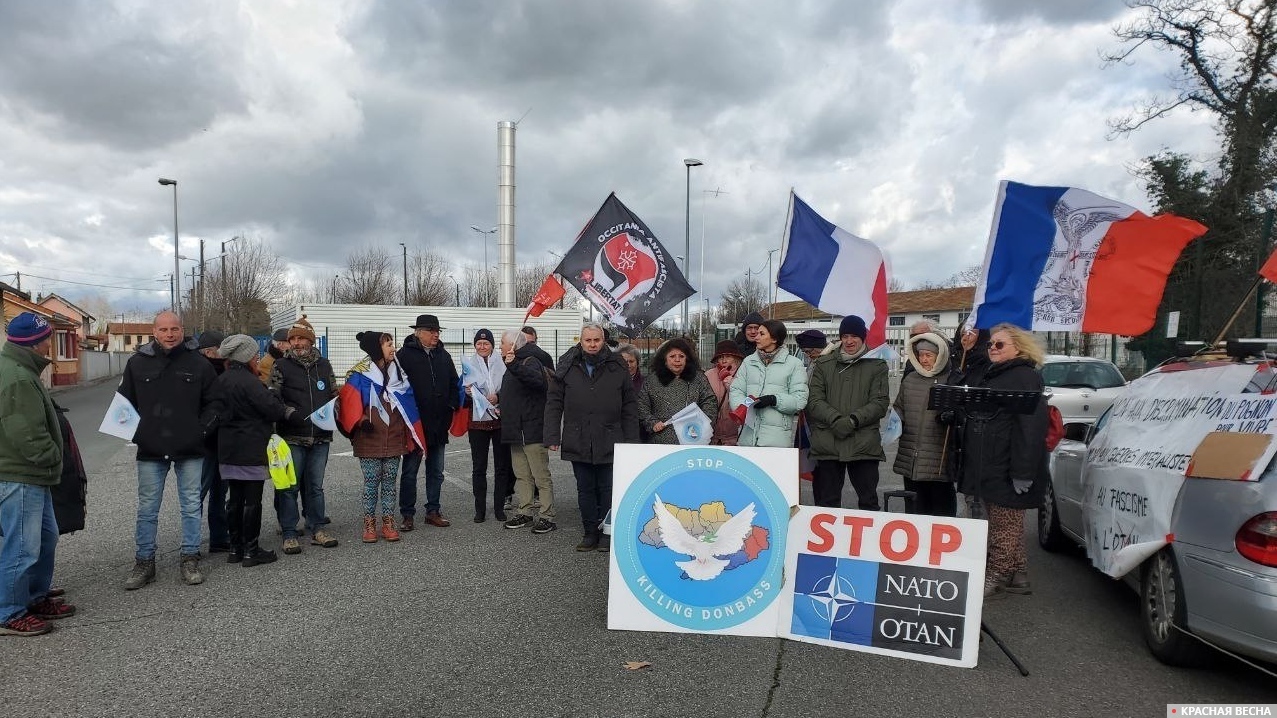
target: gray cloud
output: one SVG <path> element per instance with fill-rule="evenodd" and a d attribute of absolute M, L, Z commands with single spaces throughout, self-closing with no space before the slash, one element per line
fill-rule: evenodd
<path fill-rule="evenodd" d="M 242 233 L 261 237 L 305 275 L 325 275 L 355 246 L 432 246 L 462 265 L 482 263 L 485 247 L 469 226 L 496 224 L 496 123 L 530 112 L 518 131 L 519 261 L 539 263 L 564 250 L 611 190 L 647 221 L 673 254 L 683 254 L 685 156 L 706 162 L 691 172 L 692 275 L 699 282 L 701 222 L 705 221 L 705 292 L 715 301 L 728 282 L 765 266 L 768 249 L 779 246 L 790 186 L 830 220 L 881 244 L 905 284 L 941 279 L 981 259 L 998 179 L 1083 186 L 1140 205 L 1142 191 L 1125 167 L 1164 145 L 1192 152 L 1210 148 L 1210 134 L 1197 117 L 1174 118 L 1130 139 L 1107 142 L 1104 121 L 1162 80 L 1165 63 L 1101 70 L 1097 51 L 1113 41 L 1102 24 L 1122 10 L 1118 3 L 983 3 L 978 10 L 925 3 L 644 3 L 544 2 L 406 3 L 313 4 L 304 12 L 273 2 L 187 4 L 139 12 L 126 3 L 0 4 L 0 272 L 40 266 L 142 279 L 171 272 L 171 193 L 154 182 L 159 175 L 178 178 L 184 254 Z M 153 295 L 110 290 L 132 302 L 156 301 Z M 716 186 L 729 194 L 705 197 Z"/>

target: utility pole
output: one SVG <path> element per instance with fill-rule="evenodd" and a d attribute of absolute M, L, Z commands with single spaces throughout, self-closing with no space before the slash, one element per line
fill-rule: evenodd
<path fill-rule="evenodd" d="M 205 276 L 205 240 L 201 237 L 200 242 L 199 269 L 199 277 L 197 310 L 200 331 L 204 331 L 206 322 L 203 281 Z"/>
<path fill-rule="evenodd" d="M 403 303 L 406 307 L 409 303 L 408 288 L 408 277 L 407 254 L 406 244 L 402 242 L 400 244 L 403 249 Z"/>

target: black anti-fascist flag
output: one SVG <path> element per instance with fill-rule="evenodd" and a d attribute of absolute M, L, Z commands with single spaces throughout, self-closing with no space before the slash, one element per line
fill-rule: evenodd
<path fill-rule="evenodd" d="M 582 231 L 555 271 L 574 287 L 627 335 L 634 336 L 671 308 L 696 292 L 679 271 L 674 260 L 643 221 L 631 212 L 613 193 L 609 195 L 599 210 Z"/>

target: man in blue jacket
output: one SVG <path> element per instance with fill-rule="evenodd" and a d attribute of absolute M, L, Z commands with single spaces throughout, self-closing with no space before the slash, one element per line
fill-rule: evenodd
<path fill-rule="evenodd" d="M 64 618 L 75 613 L 75 607 L 49 598 L 58 534 L 50 488 L 59 482 L 63 460 L 62 438 L 54 405 L 38 375 L 51 361 L 46 357 L 53 329 L 44 318 L 24 311 L 9 323 L 6 343 L 0 350 L 0 530 L 5 538 L 0 544 L 0 635 L 33 636 L 52 630 L 46 619 Z"/>
<path fill-rule="evenodd" d="M 196 340 L 186 340 L 180 318 L 169 310 L 156 315 L 153 330 L 154 340 L 140 346 L 126 364 L 118 392 L 134 406 L 141 418 L 133 440 L 137 447 L 138 505 L 135 537 L 137 546 L 134 566 L 123 587 L 133 591 L 155 580 L 156 529 L 165 480 L 171 467 L 175 473 L 181 514 L 181 540 L 180 561 L 182 580 L 190 586 L 204 582 L 199 567 L 201 535 L 201 483 L 206 436 L 215 429 L 217 416 L 213 393 L 216 371 L 199 352 Z"/>

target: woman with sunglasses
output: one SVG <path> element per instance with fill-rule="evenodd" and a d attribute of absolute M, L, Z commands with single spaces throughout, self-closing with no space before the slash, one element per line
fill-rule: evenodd
<path fill-rule="evenodd" d="M 1027 570 L 1024 530 L 1025 511 L 1039 506 L 1046 483 L 1049 479 L 1045 442 L 1048 422 L 1046 398 L 1040 397 L 1036 412 L 1029 414 L 1014 414 L 1001 409 L 986 411 L 968 410 L 963 430 L 964 462 L 958 490 L 979 498 L 986 508 L 989 523 L 988 554 L 984 595 L 987 600 L 1011 594 L 1031 594 Z M 992 389 L 1043 392 L 1043 382 L 1039 371 L 1044 359 L 1043 349 L 1033 335 L 1021 328 L 1003 323 L 991 329 L 988 354 L 991 363 L 980 379 L 978 386 Z"/>

